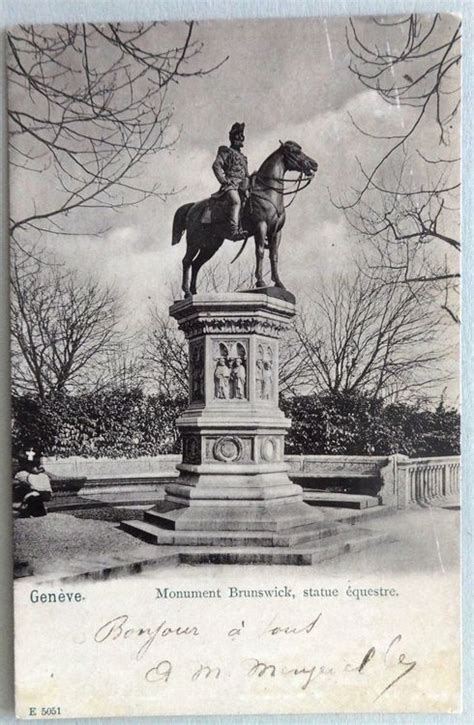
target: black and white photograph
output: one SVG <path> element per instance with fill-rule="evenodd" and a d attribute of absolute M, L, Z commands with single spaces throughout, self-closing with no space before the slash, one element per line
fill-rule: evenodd
<path fill-rule="evenodd" d="M 30 24 L 10 28 L 7 35 L 10 245 L 12 506 L 14 547 L 17 716 L 36 717 L 343 712 L 457 712 L 460 700 L 460 379 L 461 17 L 454 13 L 346 17 Z"/>

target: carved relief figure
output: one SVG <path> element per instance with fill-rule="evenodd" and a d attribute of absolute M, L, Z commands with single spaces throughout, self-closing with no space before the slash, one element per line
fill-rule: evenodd
<path fill-rule="evenodd" d="M 264 400 L 270 400 L 273 396 L 273 350 L 269 345 L 266 349 L 260 344 L 257 349 L 257 354 L 255 378 L 256 378 L 256 392 L 257 398 Z"/>
<path fill-rule="evenodd" d="M 224 357 L 218 357 L 214 374 L 215 392 L 215 397 L 221 399 L 226 399 L 230 397 L 230 384 L 229 386 L 231 372 Z"/>
<path fill-rule="evenodd" d="M 220 399 L 244 399 L 247 397 L 246 390 L 246 379 L 247 375 L 246 371 L 247 349 L 248 343 L 244 340 L 238 341 L 230 339 L 224 341 L 215 340 L 213 344 L 214 358 L 216 362 L 214 373 L 215 398 Z"/>
<path fill-rule="evenodd" d="M 237 357 L 234 362 L 234 366 L 232 370 L 231 376 L 232 384 L 232 392 L 234 398 L 241 399 L 245 397 L 245 390 L 246 372 L 245 367 L 241 358 Z"/>
<path fill-rule="evenodd" d="M 262 393 L 262 399 L 268 400 L 272 397 L 273 385 L 273 376 L 272 363 L 269 359 L 263 362 L 263 370 Z"/>
<path fill-rule="evenodd" d="M 263 391 L 263 373 L 264 363 L 262 358 L 258 358 L 256 361 L 256 395 L 258 399 L 262 399 Z"/>
<path fill-rule="evenodd" d="M 203 343 L 200 340 L 193 345 L 191 357 L 191 400 L 204 400 L 204 356 Z"/>
<path fill-rule="evenodd" d="M 200 439 L 196 436 L 183 436 L 183 458 L 184 462 L 197 464 L 201 462 Z"/>

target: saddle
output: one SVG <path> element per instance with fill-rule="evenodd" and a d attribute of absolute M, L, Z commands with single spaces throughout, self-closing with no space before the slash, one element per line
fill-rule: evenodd
<path fill-rule="evenodd" d="M 227 223 L 229 215 L 228 208 L 228 203 L 225 198 L 213 197 L 211 196 L 207 201 L 207 203 L 201 217 L 201 223 L 211 225 L 209 224 Z"/>
<path fill-rule="evenodd" d="M 229 218 L 228 203 L 224 193 L 222 191 L 218 191 L 209 198 L 201 217 L 201 224 L 209 224 L 227 223 Z M 243 215 L 244 211 L 249 203 L 249 199 L 245 199 L 241 198 L 241 218 Z M 249 176 L 249 191 L 253 188 L 255 181 L 256 173 Z"/>

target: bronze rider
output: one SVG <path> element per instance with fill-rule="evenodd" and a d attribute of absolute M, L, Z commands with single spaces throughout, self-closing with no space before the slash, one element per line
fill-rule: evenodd
<path fill-rule="evenodd" d="M 225 197 L 228 203 L 229 213 L 229 233 L 226 237 L 233 241 L 237 241 L 248 235 L 240 226 L 241 199 L 248 196 L 248 182 L 249 178 L 247 160 L 246 156 L 241 151 L 244 144 L 244 123 L 234 123 L 229 133 L 230 146 L 220 146 L 215 160 L 212 167 L 215 175 L 221 185 L 220 190 L 213 197 Z"/>

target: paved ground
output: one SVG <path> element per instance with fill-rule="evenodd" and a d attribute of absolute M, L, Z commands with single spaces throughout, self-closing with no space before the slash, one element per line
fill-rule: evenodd
<path fill-rule="evenodd" d="M 88 561 L 96 562 L 105 556 L 125 554 L 132 549 L 136 549 L 138 544 L 137 539 L 118 529 L 116 524 L 110 522 L 84 519 L 63 513 L 50 513 L 44 518 L 17 519 L 14 523 L 14 562 L 28 562 L 33 574 L 44 574 L 73 571 L 77 568 L 86 569 Z M 150 553 L 155 548 L 150 546 Z"/>
<path fill-rule="evenodd" d="M 137 517 L 137 512 L 123 507 L 119 509 L 111 507 L 106 510 L 85 510 L 72 513 L 49 513 L 47 517 L 35 519 L 19 519 L 15 521 L 15 561 L 28 562 L 30 568 L 23 571 L 36 575 L 67 574 L 76 575 L 89 570 L 101 571 L 115 566 L 147 561 L 152 562 L 157 552 L 157 547 L 142 543 L 117 527 L 120 520 Z M 459 505 L 452 499 L 429 507 L 416 507 L 394 514 L 382 516 L 366 515 L 361 523 L 364 527 L 390 534 L 396 541 L 318 563 L 318 571 L 336 574 L 355 568 L 360 574 L 391 573 L 415 571 L 426 572 L 456 570 L 459 562 Z M 331 518 L 341 516 L 341 509 L 325 510 L 326 515 Z M 174 555 L 173 547 L 159 547 Z M 354 517 L 353 511 L 347 514 Z"/>
<path fill-rule="evenodd" d="M 376 548 L 372 547 L 357 553 L 349 553 L 335 560 L 325 561 L 318 564 L 318 571 L 324 572 L 343 573 L 348 570 L 357 570 L 359 574 L 382 574 L 418 572 L 450 571 L 457 570 L 459 566 L 460 511 L 458 502 L 453 500 L 424 508 L 416 507 L 391 516 L 373 519 L 370 524 L 370 528 L 385 531 L 391 534 L 398 540 L 394 543 L 386 543 Z"/>

